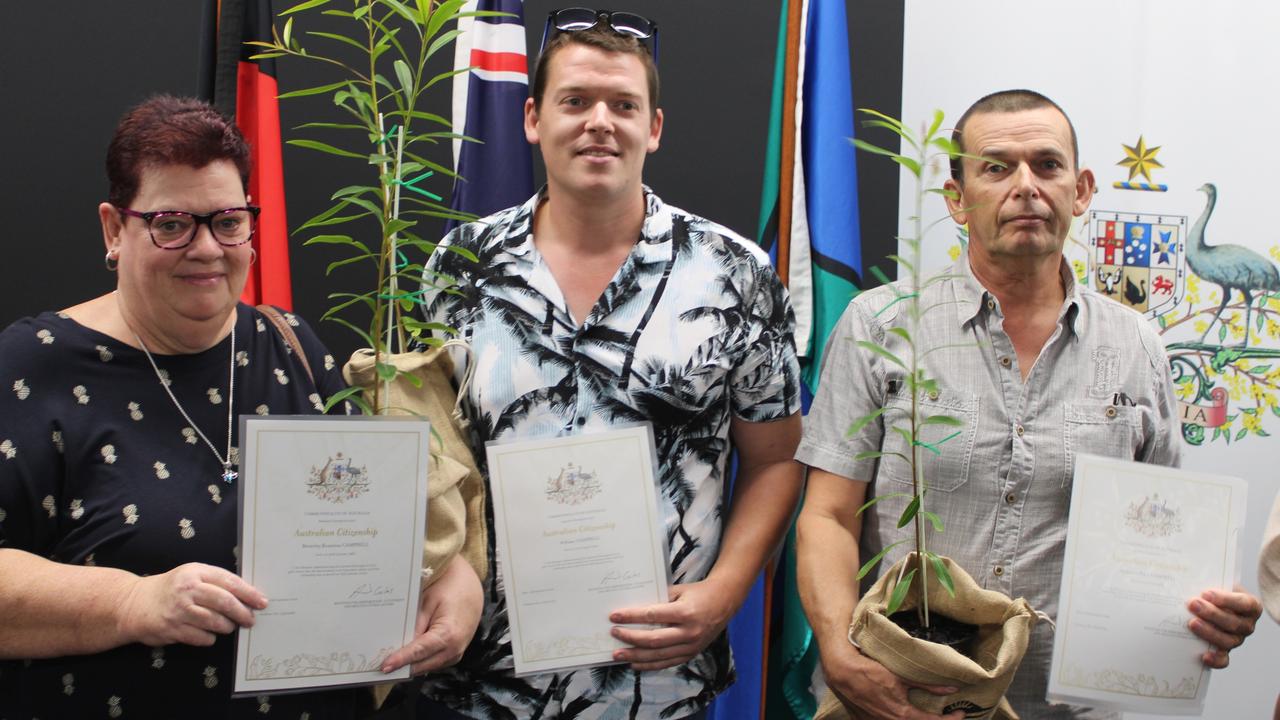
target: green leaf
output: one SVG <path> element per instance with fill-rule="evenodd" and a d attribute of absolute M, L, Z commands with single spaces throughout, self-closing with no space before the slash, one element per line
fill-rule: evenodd
<path fill-rule="evenodd" d="M 912 434 L 908 429 L 895 425 L 889 429 L 900 435 L 908 446 L 911 446 L 915 444 Z"/>
<path fill-rule="evenodd" d="M 888 285 L 894 282 L 877 266 L 872 266 L 870 270 L 871 273 L 881 284 Z"/>
<path fill-rule="evenodd" d="M 910 462 L 909 458 L 900 453 L 894 452 L 872 451 L 863 451 L 855 454 L 854 459 L 858 461 L 869 459 L 873 459 L 888 456 L 897 457 L 908 463 Z"/>
<path fill-rule="evenodd" d="M 896 585 L 891 595 L 886 611 L 886 615 L 892 615 L 900 608 L 910 589 L 911 583 L 917 573 L 917 569 L 911 569 Z"/>
<path fill-rule="evenodd" d="M 1218 339 L 1220 343 L 1224 342 L 1226 338 L 1228 333 L 1228 327 L 1224 322 L 1220 327 L 1218 335 Z"/>
<path fill-rule="evenodd" d="M 357 185 L 352 185 L 341 188 L 333 193 L 330 199 L 335 200 L 343 197 L 370 194 L 380 198 L 380 189 L 371 186 Z"/>
<path fill-rule="evenodd" d="M 852 437 L 861 431 L 868 424 L 884 413 L 888 409 L 881 407 L 859 418 L 852 423 L 845 434 L 846 438 Z"/>
<path fill-rule="evenodd" d="M 458 75 L 470 72 L 471 67 L 461 67 L 448 71 L 442 72 L 434 76 L 424 84 L 424 89 L 430 88 L 443 81 L 451 79 Z"/>
<path fill-rule="evenodd" d="M 293 139 L 287 141 L 287 144 L 314 150 L 337 156 L 363 159 L 364 155 L 357 154 L 319 141 L 304 139 Z"/>
<path fill-rule="evenodd" d="M 929 188 L 924 192 L 941 195 L 952 200 L 958 201 L 960 198 L 959 192 L 945 188 Z"/>
<path fill-rule="evenodd" d="M 1238 441 L 1245 437 L 1248 433 L 1248 430 L 1245 428 L 1241 428 L 1236 434 L 1234 440 Z"/>
<path fill-rule="evenodd" d="M 330 396 L 325 402 L 322 409 L 326 413 L 336 405 L 341 402 L 362 391 L 362 388 L 358 386 L 351 386 L 337 392 Z"/>
<path fill-rule="evenodd" d="M 398 59 L 393 62 L 393 67 L 404 93 L 407 104 L 413 104 L 414 96 L 414 87 L 413 74 L 407 63 L 404 60 Z"/>
<path fill-rule="evenodd" d="M 439 50 L 454 41 L 457 36 L 461 34 L 461 30 L 453 29 L 442 34 L 433 41 L 426 52 L 425 57 L 429 59 Z"/>
<path fill-rule="evenodd" d="M 277 99 L 286 99 L 321 94 L 342 88 L 346 85 L 345 81 L 292 91 L 277 95 Z"/>
<path fill-rule="evenodd" d="M 861 566 L 856 579 L 860 580 L 864 577 L 882 560 L 884 556 L 894 548 L 902 544 L 907 541 L 898 541 L 886 547 Z"/>
<path fill-rule="evenodd" d="M 310 129 L 316 128 L 331 129 L 356 130 L 363 131 L 367 129 L 364 126 L 352 123 L 338 123 L 316 122 L 310 122 L 294 126 L 293 130 Z"/>
<path fill-rule="evenodd" d="M 876 154 L 889 157 L 896 157 L 897 153 L 895 151 L 883 148 L 860 139 L 852 137 L 851 142 L 859 149 Z"/>
<path fill-rule="evenodd" d="M 428 38 L 432 38 L 436 36 L 445 23 L 455 18 L 466 0 L 447 0 L 438 5 L 428 20 L 426 28 L 424 32 L 424 37 Z"/>
<path fill-rule="evenodd" d="M 306 35 L 328 39 L 344 43 L 354 47 L 364 54 L 368 51 L 367 47 L 352 39 L 342 35 L 333 33 L 317 31 L 307 31 Z"/>
<path fill-rule="evenodd" d="M 279 13 L 280 16 L 289 15 L 298 12 L 327 4 L 331 0 L 306 0 Z"/>
<path fill-rule="evenodd" d="M 864 503 L 855 513 L 859 515 L 869 508 L 883 500 L 902 497 L 912 497 L 912 495 L 908 493 L 891 493 L 876 497 Z"/>
<path fill-rule="evenodd" d="M 902 368 L 907 369 L 907 365 L 900 359 L 890 351 L 876 343 L 864 340 L 854 341 L 859 346 L 869 351 L 879 354 Z"/>
<path fill-rule="evenodd" d="M 943 532 L 944 528 L 943 524 L 939 516 L 934 513 L 925 510 L 921 510 L 920 515 L 928 520 L 931 524 L 935 532 Z"/>
<path fill-rule="evenodd" d="M 368 247 L 364 243 L 346 235 L 319 235 L 309 239 L 304 242 L 304 246 L 320 244 L 332 244 L 345 245 L 357 248 L 367 254 L 371 252 Z"/>
<path fill-rule="evenodd" d="M 333 262 L 328 265 L 326 269 L 326 275 L 330 274 L 336 269 L 341 267 L 359 262 L 363 260 L 369 260 L 376 265 L 378 264 L 378 258 L 374 253 L 364 254 L 365 255 L 354 256 L 346 259 Z"/>
<path fill-rule="evenodd" d="M 889 328 L 888 332 L 902 338 L 905 341 L 909 344 L 913 344 L 909 331 L 905 328 L 896 326 Z"/>
<path fill-rule="evenodd" d="M 290 17 L 286 22 L 283 29 L 282 36 L 283 45 L 290 48 L 292 45 L 291 41 L 292 29 L 294 18 Z"/>
<path fill-rule="evenodd" d="M 902 121 L 870 108 L 858 108 L 858 112 L 875 117 L 894 128 L 897 133 L 904 135 L 910 135 Z M 867 123 L 872 121 L 863 121 Z"/>
<path fill-rule="evenodd" d="M 385 114 L 389 118 L 403 119 L 408 118 L 427 120 L 431 122 L 446 126 L 452 126 L 451 120 L 442 116 L 417 110 L 396 110 Z"/>
<path fill-rule="evenodd" d="M 395 365 L 381 362 L 375 363 L 377 377 L 384 382 L 388 382 L 393 381 L 399 372 Z"/>
<path fill-rule="evenodd" d="M 333 309 L 325 313 L 324 318 L 328 320 L 344 326 L 348 328 L 359 335 L 367 347 L 375 347 L 375 340 L 363 329 L 340 317 L 331 314 Z"/>
<path fill-rule="evenodd" d="M 931 552 L 925 553 L 930 563 L 939 582 L 951 597 L 955 597 L 955 592 L 954 583 L 951 575 L 945 564 L 939 556 Z"/>
<path fill-rule="evenodd" d="M 944 113 L 939 109 L 935 109 L 932 122 L 925 136 L 926 140 L 933 138 L 940 128 L 944 118 Z"/>
<path fill-rule="evenodd" d="M 920 426 L 929 425 L 943 425 L 953 427 L 960 427 L 964 424 L 960 419 L 947 415 L 932 415 L 922 419 L 919 424 Z"/>
<path fill-rule="evenodd" d="M 380 0 L 380 2 L 393 9 L 396 13 L 400 15 L 407 21 L 415 25 L 419 25 L 421 21 L 416 12 L 396 0 Z"/>
<path fill-rule="evenodd" d="M 249 59 L 253 60 L 272 59 L 286 56 L 289 53 L 281 52 L 265 52 L 251 55 Z"/>
<path fill-rule="evenodd" d="M 899 529 L 904 527 L 914 520 L 921 507 L 921 500 L 920 496 L 913 496 L 911 502 L 907 505 L 899 519 L 897 525 Z"/>
<path fill-rule="evenodd" d="M 935 137 L 929 143 L 933 145 L 948 155 L 949 158 L 954 157 L 959 157 L 963 154 L 959 146 L 953 142 L 950 138 L 944 137 Z"/>

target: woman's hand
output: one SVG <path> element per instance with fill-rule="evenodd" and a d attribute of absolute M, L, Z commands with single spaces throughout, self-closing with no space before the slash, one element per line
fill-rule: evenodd
<path fill-rule="evenodd" d="M 254 623 L 253 611 L 267 608 L 267 598 L 258 590 L 230 571 L 201 563 L 187 563 L 163 574 L 137 578 L 120 606 L 119 622 L 121 634 L 130 641 L 155 646 L 177 643 L 199 646 L 208 646 L 214 643 L 217 634 L 229 634 L 239 627 L 251 627 Z"/>
<path fill-rule="evenodd" d="M 421 594 L 414 640 L 388 657 L 380 669 L 387 674 L 412 662 L 411 673 L 415 675 L 449 666 L 460 660 L 478 626 L 484 604 L 482 587 L 479 578 L 469 564 L 460 556 L 455 556 L 443 570 L 444 574 Z"/>

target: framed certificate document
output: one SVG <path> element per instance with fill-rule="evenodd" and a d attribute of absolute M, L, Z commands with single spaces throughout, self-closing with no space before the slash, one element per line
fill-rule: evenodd
<path fill-rule="evenodd" d="M 626 646 L 611 636 L 610 612 L 619 608 L 668 602 L 667 562 L 656 499 L 655 462 L 651 427 L 647 424 L 602 433 L 505 444 L 490 444 L 487 448 L 499 570 L 505 591 L 516 675 L 614 663 L 612 651 Z"/>
<path fill-rule="evenodd" d="M 238 631 L 234 692 L 258 694 L 409 678 L 408 666 L 388 675 L 378 669 L 388 655 L 412 639 L 417 611 L 428 494 L 429 423 L 421 419 L 385 418 L 331 418 L 323 416 L 241 417 L 240 560 L 242 577 L 269 597 L 269 607 L 256 613 L 256 625 Z"/>
<path fill-rule="evenodd" d="M 1238 535 L 1244 522 L 1247 487 L 1241 479 L 1082 455 L 1076 461 L 1048 695 L 1051 700 L 1122 710 L 1172 714 L 1199 714 L 1211 675 L 1199 658 L 1208 646 L 1186 628 L 1191 616 L 1186 603 L 1208 588 L 1231 588 L 1234 584 Z"/>

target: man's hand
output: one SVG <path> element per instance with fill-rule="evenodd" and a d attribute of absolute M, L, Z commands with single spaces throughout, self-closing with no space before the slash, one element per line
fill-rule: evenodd
<path fill-rule="evenodd" d="M 690 661 L 719 635 L 737 607 L 729 595 L 711 581 L 698 582 L 671 586 L 672 602 L 613 611 L 610 616 L 610 622 L 621 624 L 649 624 L 666 626 L 653 629 L 615 627 L 612 632 L 614 637 L 634 647 L 614 652 L 615 660 L 630 662 L 633 669 L 643 671 L 672 667 Z"/>
<path fill-rule="evenodd" d="M 1220 669 L 1228 667 L 1230 651 L 1240 646 L 1249 635 L 1253 633 L 1262 611 L 1261 602 L 1237 584 L 1234 592 L 1219 590 L 1205 590 L 1200 596 L 1189 601 L 1188 608 L 1194 616 L 1188 623 L 1188 628 L 1200 638 L 1211 644 L 1214 648 L 1203 653 L 1201 657 L 1203 663 L 1211 668 Z"/>
<path fill-rule="evenodd" d="M 187 563 L 160 575 L 137 578 L 120 606 L 119 625 L 122 636 L 132 642 L 139 642 L 153 647 L 176 643 L 198 646 L 211 646 L 218 634 L 229 634 L 239 627 L 251 627 L 254 623 L 253 610 L 265 609 L 268 600 L 262 593 L 238 576 L 222 568 L 199 563 Z"/>
<path fill-rule="evenodd" d="M 879 663 L 865 656 L 851 644 L 835 641 L 836 648 L 824 648 L 821 654 L 823 670 L 828 686 L 848 708 L 858 708 L 861 718 L 880 720 L 928 720 L 943 717 L 961 720 L 966 716 L 961 709 L 942 717 L 914 708 L 908 700 L 908 689 L 912 687 L 940 695 L 957 692 L 956 687 L 932 686 L 910 683 L 895 675 Z"/>
<path fill-rule="evenodd" d="M 381 666 L 382 673 L 390 673 L 412 662 L 411 673 L 415 675 L 449 666 L 460 660 L 479 623 L 483 607 L 483 590 L 478 577 L 468 563 L 460 556 L 455 556 L 443 570 L 444 574 L 421 594 L 413 641 L 391 654 Z"/>

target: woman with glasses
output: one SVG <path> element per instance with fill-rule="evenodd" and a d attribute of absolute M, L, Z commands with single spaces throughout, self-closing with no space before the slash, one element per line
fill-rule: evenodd
<path fill-rule="evenodd" d="M 320 413 L 324 399 L 344 387 L 338 367 L 307 325 L 286 312 L 283 332 L 257 309 L 241 303 L 259 211 L 248 196 L 249 150 L 237 128 L 201 101 L 161 96 L 133 108 L 120 123 L 107 152 L 108 200 L 99 206 L 107 269 L 116 274 L 114 291 L 58 311 L 20 320 L 0 334 L 0 707 L 0 718 L 255 717 L 356 717 L 368 695 L 352 690 L 231 700 L 235 629 L 250 626 L 269 599 L 237 576 L 237 415 Z M 481 589 L 473 571 L 459 558 L 426 593 L 447 607 L 431 629 L 451 639 L 439 654 L 424 656 L 422 639 L 392 655 L 388 667 L 413 663 L 416 672 L 457 658 L 478 621 Z"/>

